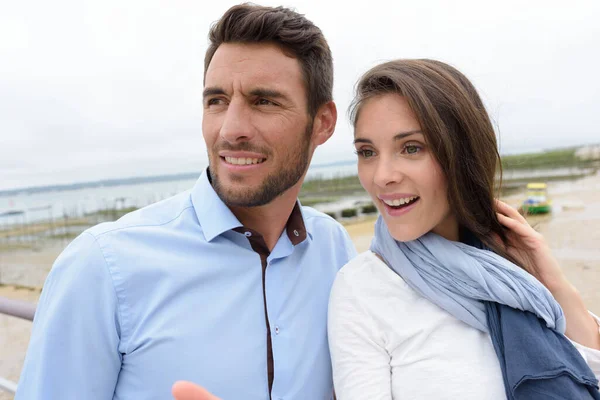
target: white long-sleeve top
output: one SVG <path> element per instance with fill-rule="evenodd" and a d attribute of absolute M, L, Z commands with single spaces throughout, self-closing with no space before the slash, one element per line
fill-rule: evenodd
<path fill-rule="evenodd" d="M 501 369 L 490 336 L 462 322 L 420 295 L 407 285 L 405 281 L 371 252 L 367 251 L 356 257 L 339 271 L 332 289 L 329 306 L 328 330 L 335 390 L 338 400 L 443 399 L 481 400 L 506 398 Z M 596 376 L 600 376 L 600 351 L 588 348 L 573 342 Z"/>

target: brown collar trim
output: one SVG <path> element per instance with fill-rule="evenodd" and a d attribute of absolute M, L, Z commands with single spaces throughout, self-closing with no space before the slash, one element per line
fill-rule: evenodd
<path fill-rule="evenodd" d="M 285 227 L 288 237 L 293 245 L 295 246 L 302 242 L 308 237 L 299 204 L 297 201 L 289 217 Z M 259 233 L 243 226 L 232 229 L 237 232 L 245 234 L 252 240 L 255 236 L 263 237 Z M 267 250 L 267 255 L 270 253 Z"/>
<path fill-rule="evenodd" d="M 296 246 L 307 238 L 307 234 L 305 226 L 299 204 L 296 200 L 295 205 L 286 224 L 286 230 L 289 238 L 293 245 Z"/>

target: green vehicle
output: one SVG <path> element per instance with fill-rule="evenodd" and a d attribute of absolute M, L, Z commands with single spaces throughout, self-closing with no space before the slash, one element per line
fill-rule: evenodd
<path fill-rule="evenodd" d="M 525 215 L 530 214 L 543 214 L 550 213 L 552 208 L 551 204 L 551 200 L 548 199 L 547 192 L 547 185 L 544 183 L 529 183 L 527 186 L 527 196 L 526 200 L 522 203 L 522 208 Z"/>

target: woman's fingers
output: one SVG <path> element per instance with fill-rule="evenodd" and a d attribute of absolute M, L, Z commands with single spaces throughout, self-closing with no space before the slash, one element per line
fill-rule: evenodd
<path fill-rule="evenodd" d="M 496 214 L 499 222 L 504 226 L 516 234 L 520 236 L 526 236 L 531 234 L 530 230 L 533 229 L 529 225 L 525 225 L 522 223 L 501 213 L 497 212 Z"/>
<path fill-rule="evenodd" d="M 497 210 L 502 214 L 509 217 L 514 219 L 524 225 L 529 225 L 526 219 L 515 209 L 509 205 L 497 199 L 495 201 Z"/>

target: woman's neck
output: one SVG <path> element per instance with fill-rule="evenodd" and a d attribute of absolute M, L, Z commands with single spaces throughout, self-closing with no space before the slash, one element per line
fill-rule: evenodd
<path fill-rule="evenodd" d="M 454 215 L 450 214 L 436 226 L 434 227 L 432 231 L 448 240 L 453 241 L 460 241 L 459 225 L 457 220 Z"/>

